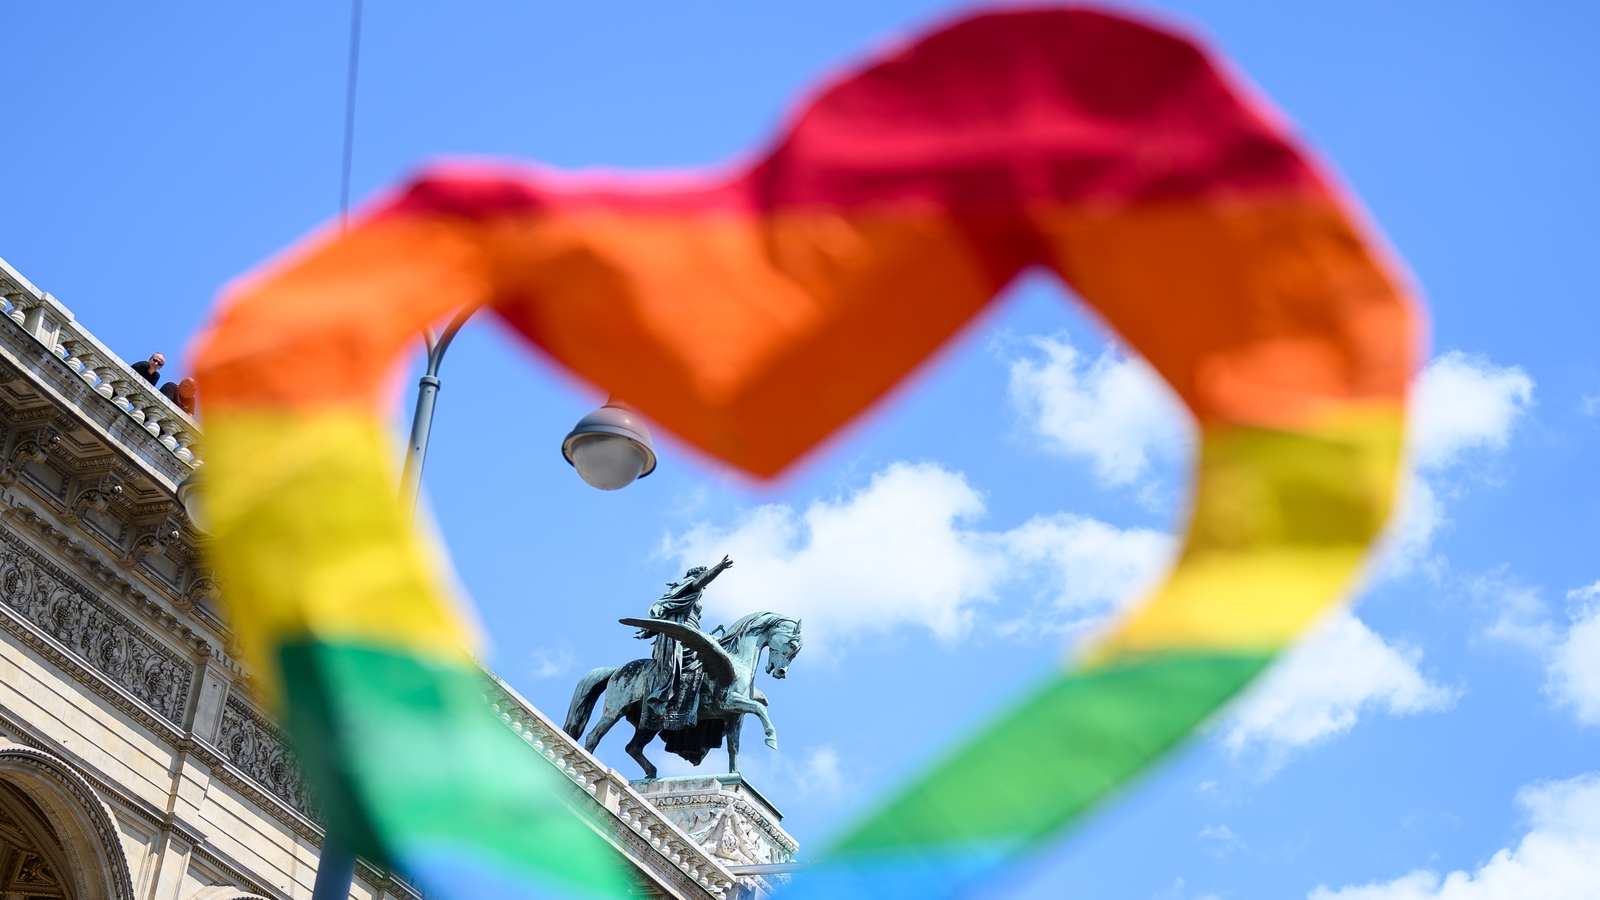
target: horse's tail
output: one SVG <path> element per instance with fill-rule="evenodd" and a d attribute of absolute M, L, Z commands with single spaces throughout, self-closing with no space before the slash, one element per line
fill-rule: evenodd
<path fill-rule="evenodd" d="M 615 668 L 601 667 L 593 670 L 582 678 L 575 689 L 569 708 L 564 727 L 565 732 L 575 739 L 581 739 L 592 713 L 595 704 L 604 691 L 609 679 L 616 672 Z"/>

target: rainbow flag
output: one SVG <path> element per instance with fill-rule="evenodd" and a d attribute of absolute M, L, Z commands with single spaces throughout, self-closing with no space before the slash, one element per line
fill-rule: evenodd
<path fill-rule="evenodd" d="M 1419 315 L 1374 231 L 1271 111 L 1189 39 L 1119 14 L 1073 7 L 983 13 L 910 40 L 826 85 L 754 163 L 719 171 L 642 177 L 565 174 L 518 164 L 439 164 L 364 209 L 345 236 L 325 229 L 229 288 L 199 349 L 217 563 L 240 641 L 282 707 L 333 831 L 360 853 L 418 876 L 441 896 L 471 896 L 458 885 L 494 883 L 496 895 L 621 896 L 619 869 L 599 840 L 561 806 L 554 775 L 487 711 L 468 633 L 441 586 L 437 561 L 398 506 L 385 421 L 393 373 L 425 325 L 477 303 L 577 376 L 611 391 L 699 450 L 760 476 L 774 475 L 885 395 L 1029 268 L 1053 271 L 1174 387 L 1201 427 L 1193 508 L 1182 556 L 1167 581 L 1074 661 L 850 829 L 794 887 L 796 897 L 924 898 L 959 895 L 1037 846 L 1172 747 L 1340 599 L 1389 513 L 1399 466 L 1407 384 L 1419 354 Z"/>

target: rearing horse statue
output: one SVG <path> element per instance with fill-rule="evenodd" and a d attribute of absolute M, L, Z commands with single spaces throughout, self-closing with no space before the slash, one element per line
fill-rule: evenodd
<path fill-rule="evenodd" d="M 698 725 L 678 733 L 666 732 L 668 749 L 697 764 L 727 736 L 729 771 L 736 774 L 741 720 L 745 714 L 757 715 L 763 726 L 767 746 L 778 748 L 776 732 L 766 709 L 767 700 L 753 684 L 762 651 L 769 650 L 766 672 L 781 680 L 803 645 L 801 621 L 771 612 L 757 612 L 739 619 L 720 638 L 680 623 L 656 619 L 621 618 L 620 623 L 667 635 L 696 653 L 704 673 L 698 704 Z M 575 690 L 564 727 L 569 736 L 580 739 L 601 693 L 607 697 L 600 717 L 583 744 L 592 753 L 609 730 L 623 717 L 636 727 L 625 751 L 642 766 L 647 779 L 655 779 L 657 770 L 642 751 L 660 732 L 638 727 L 643 702 L 657 682 L 655 659 L 637 659 L 618 668 L 596 668 L 582 678 Z"/>

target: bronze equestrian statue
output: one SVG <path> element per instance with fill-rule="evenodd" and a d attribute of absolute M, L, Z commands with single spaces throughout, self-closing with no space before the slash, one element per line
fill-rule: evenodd
<path fill-rule="evenodd" d="M 580 739 L 602 692 L 606 698 L 600 718 L 583 743 L 592 753 L 606 733 L 624 717 L 636 728 L 625 750 L 642 766 L 647 779 L 655 779 L 658 770 L 643 754 L 644 747 L 660 733 L 670 751 L 697 765 L 727 738 L 730 772 L 737 772 L 741 717 L 751 713 L 761 720 L 768 746 L 777 748 L 776 732 L 766 709 L 767 699 L 753 684 L 763 649 L 768 651 L 767 673 L 781 680 L 804 643 L 800 621 L 771 612 L 759 612 L 740 618 L 720 636 L 698 629 L 702 594 L 708 583 L 733 563 L 726 558 L 714 568 L 694 567 L 681 580 L 669 584 L 666 594 L 650 608 L 650 619 L 621 618 L 621 623 L 640 629 L 637 638 L 654 637 L 653 655 L 616 668 L 596 668 L 581 679 L 574 693 L 565 724 L 566 733 Z"/>

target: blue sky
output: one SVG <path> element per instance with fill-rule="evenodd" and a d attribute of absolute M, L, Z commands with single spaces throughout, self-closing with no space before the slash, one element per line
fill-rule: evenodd
<path fill-rule="evenodd" d="M 1277 103 L 1353 187 L 1413 271 L 1432 307 L 1433 344 L 1423 386 L 1407 508 L 1352 615 L 1338 617 L 1186 749 L 1110 803 L 994 893 L 1024 898 L 1493 898 L 1600 894 L 1600 503 L 1600 364 L 1596 360 L 1600 61 L 1591 48 L 1600 20 L 1595 4 L 1216 3 L 1138 8 L 1201 31 Z M 663 435 L 660 471 L 625 491 L 604 495 L 583 486 L 559 457 L 560 436 L 600 398 L 479 324 L 451 350 L 426 482 L 432 510 L 492 642 L 494 666 L 540 707 L 558 717 L 579 674 L 644 653 L 615 618 L 642 613 L 669 577 L 730 552 L 737 563 L 707 594 L 712 623 L 761 607 L 804 616 L 809 642 L 786 682 L 765 681 L 784 751 L 747 740 L 743 767 L 811 848 L 1026 686 L 1161 566 L 1185 501 L 1186 429 L 1157 384 L 1054 285 L 1026 282 L 877 412 L 770 487 L 733 480 Z M 185 345 L 222 284 L 336 212 L 348 9 L 341 3 L 273 4 L 169 4 L 160 9 L 57 3 L 0 6 L 11 55 L 0 85 L 0 254 L 129 360 Z M 669 168 L 715 163 L 752 152 L 820 75 L 963 5 L 913 2 L 773 4 L 425 4 L 370 0 L 363 46 L 353 192 L 364 196 L 441 153 L 528 157 L 567 167 Z M 620 729 L 600 755 L 631 776 Z"/>

